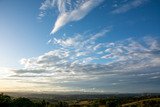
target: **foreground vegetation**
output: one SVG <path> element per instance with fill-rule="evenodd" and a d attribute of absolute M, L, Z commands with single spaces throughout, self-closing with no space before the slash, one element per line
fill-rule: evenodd
<path fill-rule="evenodd" d="M 85 99 L 69 100 L 69 99 L 64 101 L 54 100 L 46 100 L 36 99 L 32 99 L 21 97 L 19 97 L 17 98 L 6 95 L 2 94 L 0 94 L 0 107 L 160 107 L 160 96 L 142 96 L 136 97 L 138 96 L 132 97 L 118 97 L 114 96 L 106 98 L 92 99 Z"/>
<path fill-rule="evenodd" d="M 147 99 L 133 102 L 125 104 L 122 104 L 122 107 L 160 107 L 160 98 L 149 98 L 151 99 Z"/>

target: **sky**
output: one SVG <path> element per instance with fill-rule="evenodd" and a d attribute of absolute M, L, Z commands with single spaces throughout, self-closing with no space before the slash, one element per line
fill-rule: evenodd
<path fill-rule="evenodd" d="M 159 14 L 160 6 L 160 0 L 0 0 L 0 79 L 0 91 L 15 91 L 22 92 L 26 91 L 31 92 L 89 92 L 112 93 L 118 92 L 121 93 L 127 93 L 160 92 L 160 35 L 160 12 Z"/>

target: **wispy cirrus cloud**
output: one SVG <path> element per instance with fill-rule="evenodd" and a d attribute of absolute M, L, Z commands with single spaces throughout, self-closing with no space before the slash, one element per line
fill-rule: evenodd
<path fill-rule="evenodd" d="M 130 10 L 138 7 L 148 2 L 150 0 L 131 0 L 133 1 L 129 1 L 125 3 L 120 6 L 119 6 L 115 9 L 112 11 L 110 12 L 113 14 L 117 14 L 124 13 Z"/>
<path fill-rule="evenodd" d="M 102 2 L 105 0 L 102 0 L 74 0 L 76 1 L 72 0 L 47 0 L 43 2 L 40 8 L 41 12 L 40 11 L 39 17 L 43 17 L 45 15 L 45 11 L 50 8 L 57 8 L 59 12 L 59 14 L 57 20 L 56 19 L 52 32 L 51 30 L 51 34 L 54 34 L 56 32 L 62 27 L 68 23 L 71 22 L 80 20 L 86 16 L 91 10 L 97 6 Z"/>

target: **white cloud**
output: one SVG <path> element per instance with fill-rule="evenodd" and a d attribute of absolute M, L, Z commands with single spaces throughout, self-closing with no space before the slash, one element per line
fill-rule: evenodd
<path fill-rule="evenodd" d="M 51 30 L 51 34 L 53 34 L 59 30 L 59 29 L 65 25 L 70 22 L 77 21 L 85 17 L 92 9 L 100 4 L 103 0 L 75 0 L 77 1 L 71 0 L 46 0 L 42 5 L 40 8 L 41 12 L 42 11 L 39 16 L 44 16 L 43 11 L 45 11 L 49 8 L 57 7 L 59 12 L 58 18 L 57 19 L 55 23 L 52 32 Z"/>
<path fill-rule="evenodd" d="M 133 0 L 131 1 L 130 1 L 126 3 L 119 7 L 118 7 L 111 12 L 111 13 L 116 14 L 124 13 L 130 10 L 138 7 L 149 1 L 150 0 Z"/>
<path fill-rule="evenodd" d="M 75 38 L 71 38 L 63 39 L 58 39 L 54 38 L 53 42 L 51 39 L 50 43 L 54 42 L 54 44 L 58 44 L 64 47 L 72 46 L 76 44 L 76 42 L 80 39 L 77 35 Z"/>
<path fill-rule="evenodd" d="M 25 65 L 25 69 L 27 70 L 27 69 L 34 73 L 41 73 L 36 71 L 39 70 L 39 71 L 44 70 L 47 74 L 48 72 L 57 73 L 58 71 L 58 75 L 61 76 L 66 72 L 77 77 L 81 78 L 82 77 L 77 74 L 82 73 L 89 76 L 95 73 L 95 74 L 99 73 L 99 75 L 104 74 L 108 75 L 109 74 L 119 73 L 134 72 L 138 70 L 142 70 L 146 68 L 156 67 L 160 66 L 159 51 L 160 53 L 158 40 L 155 39 L 150 37 L 148 40 L 150 43 L 149 42 L 145 43 L 146 39 L 139 40 L 133 39 L 127 39 L 123 41 L 119 41 L 112 43 L 101 43 L 101 45 L 98 45 L 100 44 L 93 41 L 96 41 L 92 38 L 99 37 L 103 37 L 101 36 L 94 36 L 97 35 L 101 34 L 105 35 L 102 33 L 98 33 L 92 36 L 91 36 L 87 39 L 80 36 L 79 35 L 72 38 L 70 36 L 68 39 L 62 40 L 60 39 L 55 41 L 62 41 L 60 42 L 56 42 L 56 44 L 53 40 L 54 45 L 58 45 L 59 47 L 58 49 L 49 52 L 36 58 L 24 59 L 21 60 L 21 63 Z M 69 44 L 67 43 L 69 42 L 64 42 L 70 40 L 74 40 L 74 41 L 71 46 L 71 44 L 67 45 L 65 43 Z M 100 63 L 101 59 L 104 59 L 104 62 Z M 94 48 L 98 46 L 99 50 Z M 74 38 L 80 38 L 80 42 L 79 40 Z M 158 45 L 151 46 L 156 43 Z M 96 62 L 93 61 L 96 60 Z M 109 63 L 108 61 L 109 58 Z"/>
<path fill-rule="evenodd" d="M 117 86 L 126 85 L 126 87 L 135 84 L 140 85 L 140 83 L 147 84 L 151 83 L 157 85 L 157 82 L 152 83 L 152 81 L 157 81 L 160 74 L 159 72 L 160 66 L 160 57 L 159 59 L 160 51 L 160 43 L 158 38 L 148 37 L 143 38 L 139 39 L 130 38 L 125 40 L 108 43 L 103 41 L 103 43 L 96 42 L 98 39 L 106 37 L 108 30 L 103 30 L 95 34 L 88 34 L 84 35 L 78 34 L 73 36 L 67 37 L 60 39 L 54 39 L 49 42 L 56 47 L 53 51 L 47 52 L 40 56 L 32 58 L 27 58 L 29 59 L 24 58 L 20 61 L 25 67 L 21 69 L 16 69 L 12 70 L 13 74 L 10 75 L 10 79 L 14 79 L 18 81 L 20 80 L 24 82 L 24 81 L 29 82 L 36 85 L 41 84 L 47 85 L 47 87 L 54 88 L 54 86 L 58 86 L 62 91 L 62 89 L 71 90 L 73 87 L 80 90 L 81 88 L 88 90 L 94 87 L 98 87 L 100 89 L 105 90 L 104 86 L 105 87 L 112 87 L 112 89 Z M 38 81 L 43 81 L 40 83 L 36 82 Z M 27 79 L 31 77 L 33 79 Z M 118 81 L 122 79 L 124 81 Z"/>

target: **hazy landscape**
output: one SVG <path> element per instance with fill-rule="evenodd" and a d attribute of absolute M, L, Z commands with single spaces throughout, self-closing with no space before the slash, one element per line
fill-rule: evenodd
<path fill-rule="evenodd" d="M 160 0 L 0 0 L 0 107 L 160 107 L 160 10 Z"/>
<path fill-rule="evenodd" d="M 156 93 L 152 93 L 130 94 L 99 94 L 91 93 L 71 94 L 68 93 L 64 94 L 53 94 L 27 93 L 14 93 L 8 92 L 6 96 L 4 93 L 0 94 L 0 106 L 3 107 L 160 107 L 160 94 Z"/>

